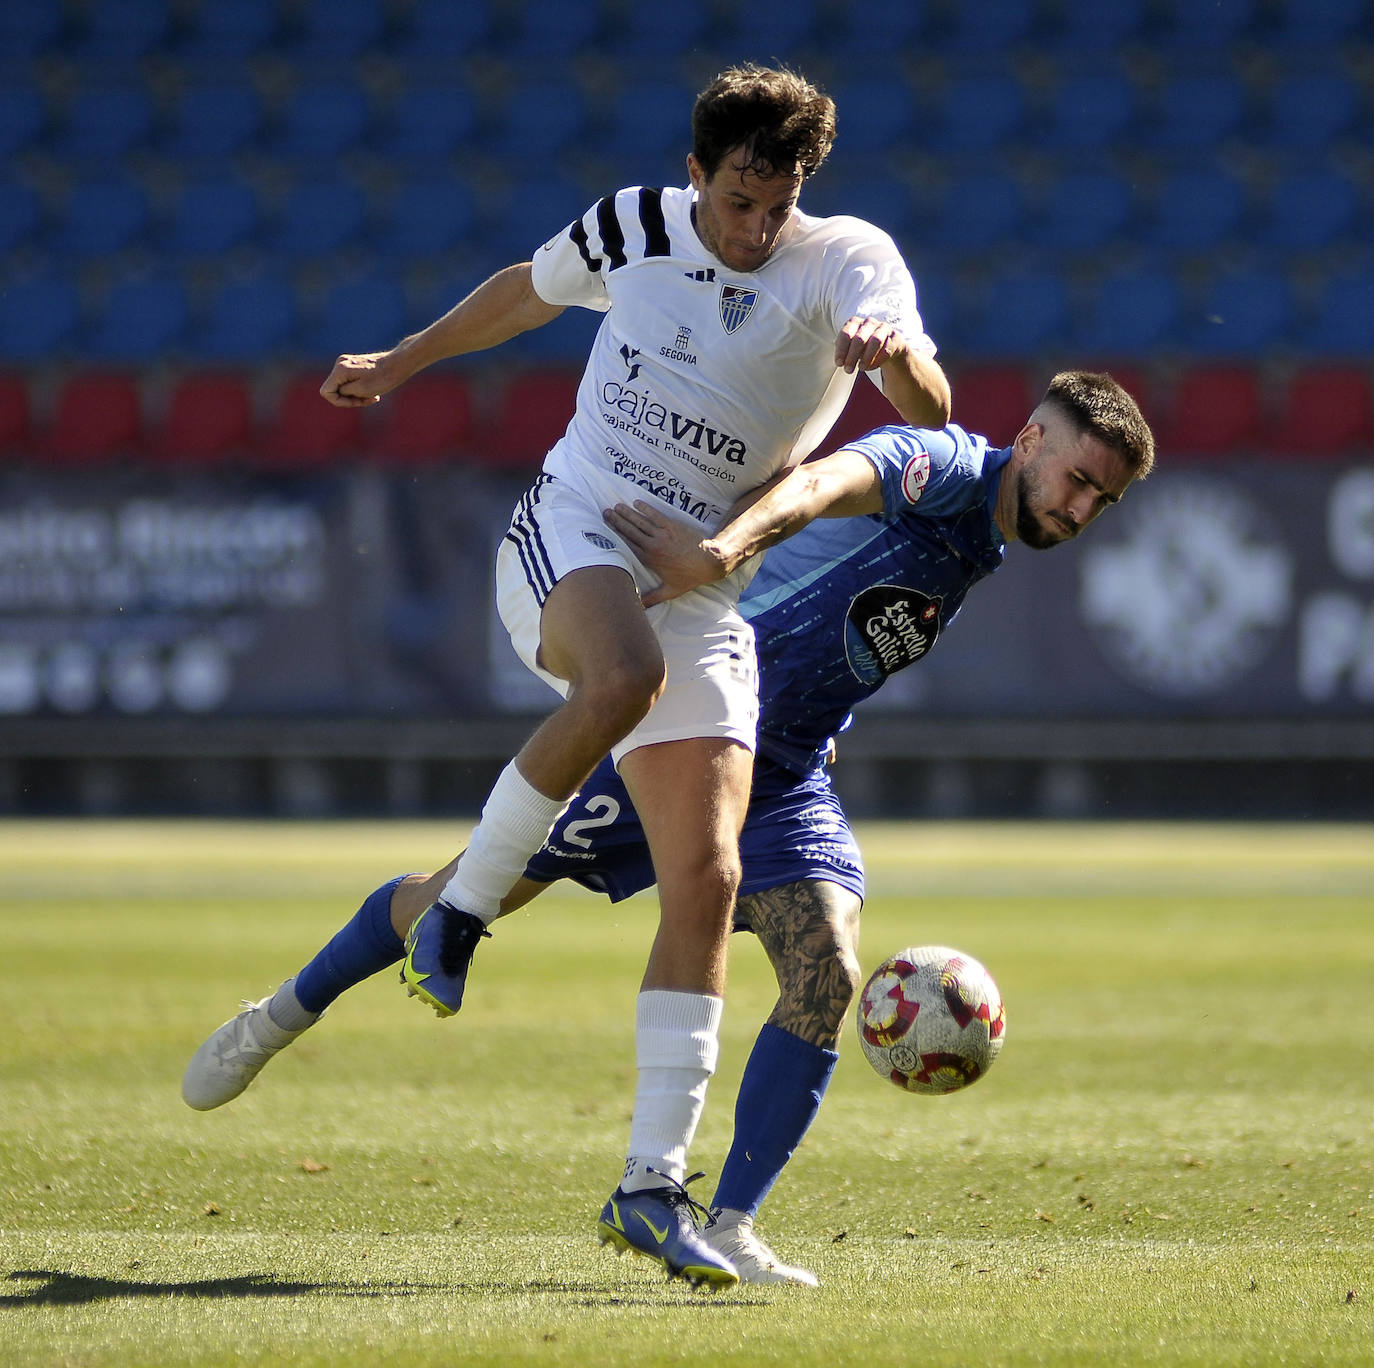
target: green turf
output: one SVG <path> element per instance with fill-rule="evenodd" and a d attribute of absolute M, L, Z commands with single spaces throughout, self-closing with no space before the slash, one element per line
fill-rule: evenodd
<path fill-rule="evenodd" d="M 237 1102 L 208 1115 L 185 1109 L 177 1090 L 187 1056 L 243 995 L 260 996 L 303 962 L 385 875 L 439 862 L 462 840 L 451 824 L 10 823 L 0 831 L 0 1364 L 790 1364 L 1374 1364 L 1374 830 L 1349 827 L 882 825 L 861 830 L 872 872 L 862 957 L 867 966 L 906 944 L 953 943 L 986 961 L 1007 999 L 1008 1045 L 988 1079 L 943 1100 L 908 1097 L 871 1073 L 848 1033 L 823 1115 L 759 1220 L 782 1255 L 819 1271 L 823 1287 L 702 1294 L 662 1282 L 653 1265 L 600 1250 L 592 1226 L 624 1154 L 633 1076 L 629 1021 L 655 908 L 645 897 L 616 909 L 573 889 L 506 921 L 482 948 L 463 1015 L 440 1024 L 384 977 L 350 993 Z M 773 990 L 757 945 L 736 940 L 721 1066 L 692 1157 L 714 1175 L 728 1143 L 734 1087 Z"/>

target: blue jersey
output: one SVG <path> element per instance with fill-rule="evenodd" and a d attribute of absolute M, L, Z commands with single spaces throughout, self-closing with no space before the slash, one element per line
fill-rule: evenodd
<path fill-rule="evenodd" d="M 755 628 L 760 672 L 759 755 L 802 775 L 821 763 L 830 738 L 847 725 L 852 708 L 877 690 L 888 676 L 924 655 L 957 613 L 970 586 L 1002 565 L 1006 545 L 992 516 L 999 480 L 1012 448 L 991 449 L 985 439 L 952 425 L 938 431 L 887 426 L 847 444 L 870 459 L 882 478 L 884 512 L 877 516 L 819 520 L 767 552 L 739 607 Z"/>

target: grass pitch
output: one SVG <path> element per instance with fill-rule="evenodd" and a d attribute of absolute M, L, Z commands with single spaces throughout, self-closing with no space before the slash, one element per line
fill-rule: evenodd
<path fill-rule="evenodd" d="M 19 823 L 0 827 L 0 1364 L 629 1364 L 1374 1364 L 1374 832 L 1364 827 L 877 824 L 860 830 L 872 875 L 862 954 L 866 967 L 907 944 L 952 943 L 992 969 L 1008 1005 L 1008 1044 L 987 1080 L 948 1099 L 907 1097 L 868 1070 L 849 1030 L 822 1116 L 760 1216 L 760 1229 L 784 1257 L 817 1269 L 822 1288 L 695 1293 L 597 1247 L 592 1225 L 617 1176 L 629 1127 L 632 1002 L 656 914 L 651 896 L 616 907 L 570 888 L 505 921 L 479 951 L 463 1014 L 440 1024 L 384 976 L 350 993 L 237 1102 L 203 1115 L 178 1099 L 183 1064 L 210 1028 L 300 966 L 386 875 L 439 863 L 466 835 L 449 824 Z M 757 945 L 735 939 L 721 1065 L 692 1157 L 714 1177 L 729 1142 L 734 1087 L 774 989 Z"/>

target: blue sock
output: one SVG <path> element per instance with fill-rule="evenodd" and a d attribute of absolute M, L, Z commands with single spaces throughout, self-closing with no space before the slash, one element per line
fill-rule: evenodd
<path fill-rule="evenodd" d="M 744 1071 L 737 1099 L 733 1140 L 711 1205 L 755 1214 L 815 1118 L 839 1055 L 811 1044 L 770 1023 L 763 1026 Z"/>
<path fill-rule="evenodd" d="M 391 925 L 390 905 L 393 892 L 406 875 L 391 879 L 369 895 L 355 915 L 297 975 L 293 990 L 300 1005 L 309 1012 L 320 1013 L 343 992 L 402 959 L 404 946 Z"/>

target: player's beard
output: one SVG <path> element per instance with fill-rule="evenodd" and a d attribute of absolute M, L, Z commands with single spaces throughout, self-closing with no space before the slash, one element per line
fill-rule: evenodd
<path fill-rule="evenodd" d="M 1031 463 L 1022 467 L 1017 474 L 1016 532 L 1019 540 L 1031 549 L 1049 549 L 1077 535 L 1077 527 L 1069 519 L 1061 517 L 1045 510 L 1042 488 L 1035 464 Z"/>

